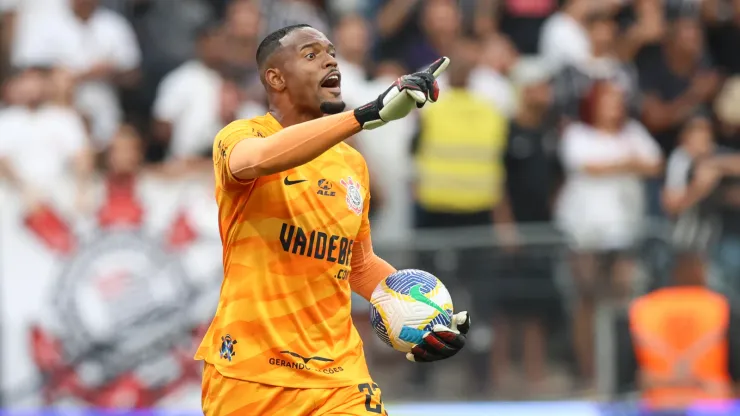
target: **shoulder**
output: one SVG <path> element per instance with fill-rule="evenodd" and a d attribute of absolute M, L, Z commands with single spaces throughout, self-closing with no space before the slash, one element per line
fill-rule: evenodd
<path fill-rule="evenodd" d="M 260 116 L 249 119 L 242 119 L 236 120 L 223 127 L 216 136 L 215 142 L 226 141 L 232 141 L 244 138 L 261 138 L 269 135 L 264 123 L 265 116 Z"/>
<path fill-rule="evenodd" d="M 543 24 L 541 33 L 541 37 L 547 39 L 546 34 L 550 34 L 554 31 L 562 30 L 562 23 L 563 19 L 560 13 L 555 13 L 545 20 Z"/>
<path fill-rule="evenodd" d="M 0 123 L 10 123 L 22 120 L 27 116 L 27 112 L 23 109 L 19 107 L 12 106 L 0 110 Z"/>
<path fill-rule="evenodd" d="M 48 106 L 42 110 L 44 117 L 50 120 L 67 125 L 72 125 L 76 127 L 78 124 L 83 122 L 82 117 L 76 112 L 70 109 L 64 107 L 54 106 Z"/>
<path fill-rule="evenodd" d="M 129 30 L 131 27 L 128 21 L 121 14 L 101 6 L 95 13 L 93 23 L 98 28 L 110 31 L 114 31 Z"/>
<path fill-rule="evenodd" d="M 579 139 L 584 137 L 588 135 L 592 131 L 591 127 L 583 123 L 579 122 L 574 122 L 565 127 L 563 134 L 563 138 L 574 139 Z"/>
<path fill-rule="evenodd" d="M 337 156 L 343 157 L 345 162 L 350 168 L 354 174 L 361 178 L 361 182 L 365 187 L 369 182 L 369 170 L 365 159 L 361 152 L 346 143 L 342 142 L 335 147 L 338 152 Z"/>
<path fill-rule="evenodd" d="M 647 134 L 647 130 L 641 122 L 635 119 L 629 119 L 625 125 L 625 130 L 629 132 L 642 133 L 643 133 Z"/>
<path fill-rule="evenodd" d="M 197 61 L 187 61 L 169 72 L 164 77 L 161 82 L 163 84 L 168 84 L 180 82 L 190 82 L 195 77 L 202 76 L 203 72 L 201 66 Z"/>

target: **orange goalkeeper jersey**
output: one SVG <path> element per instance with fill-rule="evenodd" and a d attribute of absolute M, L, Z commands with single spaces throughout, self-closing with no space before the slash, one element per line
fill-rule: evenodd
<path fill-rule="evenodd" d="M 213 148 L 220 230 L 223 247 L 224 278 L 216 314 L 195 356 L 213 365 L 224 376 L 271 385 L 298 388 L 323 388 L 347 386 L 370 380 L 363 352 L 362 342 L 351 320 L 351 289 L 348 281 L 353 242 L 369 237 L 368 207 L 369 203 L 368 174 L 364 158 L 345 142 L 337 145 L 309 163 L 287 171 L 243 182 L 232 176 L 227 161 L 235 144 L 244 139 L 270 136 L 283 128 L 270 114 L 252 119 L 235 121 L 224 128 L 216 137 Z"/>

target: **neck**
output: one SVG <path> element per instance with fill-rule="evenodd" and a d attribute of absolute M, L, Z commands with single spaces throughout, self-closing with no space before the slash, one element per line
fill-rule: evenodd
<path fill-rule="evenodd" d="M 27 108 L 32 111 L 36 111 L 42 106 L 42 102 L 31 102 L 27 104 L 26 107 Z"/>
<path fill-rule="evenodd" d="M 616 133 L 620 132 L 621 129 L 619 125 L 615 123 L 600 123 L 602 124 L 597 124 L 593 126 L 598 130 L 599 130 L 610 133 Z"/>
<path fill-rule="evenodd" d="M 516 115 L 515 119 L 519 126 L 529 128 L 534 128 L 538 127 L 542 124 L 543 116 L 544 112 L 534 108 L 524 105 L 522 109 Z"/>
<path fill-rule="evenodd" d="M 93 13 L 93 11 L 88 12 L 84 11 L 74 11 L 75 16 L 79 19 L 84 22 L 88 21 L 91 17 Z"/>
<path fill-rule="evenodd" d="M 322 117 L 322 115 L 311 114 L 303 112 L 292 110 L 294 111 L 284 111 L 277 108 L 271 105 L 269 111 L 270 114 L 279 122 L 282 127 L 287 127 L 309 121 L 317 119 Z"/>

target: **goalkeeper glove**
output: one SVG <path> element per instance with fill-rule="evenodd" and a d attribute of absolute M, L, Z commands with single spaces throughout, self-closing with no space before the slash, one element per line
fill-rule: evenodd
<path fill-rule="evenodd" d="M 453 315 L 451 324 L 449 328 L 438 324 L 433 327 L 432 331 L 426 333 L 422 338 L 422 342 L 416 345 L 412 348 L 411 352 L 406 354 L 406 358 L 410 361 L 415 362 L 430 362 L 437 361 L 451 357 L 458 353 L 464 347 L 466 340 L 466 336 L 470 327 L 470 317 L 468 312 L 462 312 Z"/>
<path fill-rule="evenodd" d="M 442 57 L 436 61 L 423 71 L 400 77 L 384 92 L 375 100 L 354 110 L 354 114 L 363 129 L 373 129 L 381 126 L 391 121 L 401 119 L 410 113 L 414 107 L 421 108 L 427 101 L 432 102 L 437 101 L 439 90 L 436 78 L 448 67 L 450 60 L 446 57 Z"/>

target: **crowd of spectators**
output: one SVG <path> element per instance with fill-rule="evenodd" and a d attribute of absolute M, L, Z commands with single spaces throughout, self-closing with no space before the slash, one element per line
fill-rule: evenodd
<path fill-rule="evenodd" d="M 740 277 L 740 180 L 740 78 L 740 0 L 174 0 L 0 0 L 2 16 L 0 51 L 0 172 L 32 208 L 42 204 L 51 177 L 69 176 L 76 183 L 76 209 L 86 207 L 87 183 L 102 172 L 125 173 L 146 169 L 175 177 L 210 170 L 212 140 L 219 129 L 231 120 L 263 114 L 267 107 L 253 56 L 263 35 L 291 23 L 307 23 L 327 33 L 337 47 L 343 94 L 349 108 L 376 98 L 397 76 L 419 69 L 442 54 L 452 57 L 452 67 L 441 81 L 443 99 L 422 113 L 361 134 L 352 141 L 367 158 L 373 185 L 374 237 L 378 241 L 403 239 L 411 229 L 494 224 L 512 268 L 553 288 L 551 265 L 533 261 L 519 248 L 524 240 L 519 223 L 554 223 L 567 236 L 572 252 L 570 264 L 578 294 L 572 326 L 580 381 L 593 384 L 592 318 L 595 298 L 604 275 L 610 276 L 618 298 L 629 298 L 634 265 L 633 251 L 649 215 L 676 221 L 672 245 L 711 253 L 726 281 Z M 541 300 L 504 302 L 493 313 L 495 333 L 504 338 L 512 330 L 510 318 L 522 318 L 527 381 L 534 387 L 544 377 L 545 319 L 554 306 Z M 509 351 L 504 342 L 494 344 L 491 369 L 496 385 L 507 368 Z M 486 253 L 472 253 L 466 264 L 479 264 Z M 486 267 L 473 267 L 469 274 L 488 273 Z"/>

